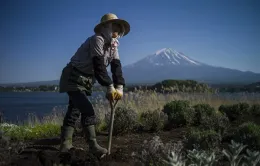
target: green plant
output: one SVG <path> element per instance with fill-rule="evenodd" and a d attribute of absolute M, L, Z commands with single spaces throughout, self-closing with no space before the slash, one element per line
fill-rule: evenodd
<path fill-rule="evenodd" d="M 232 137 L 232 138 L 234 141 L 242 143 L 248 145 L 249 148 L 252 149 L 259 149 L 260 147 L 260 126 L 252 122 L 248 122 L 241 124 L 235 131 Z"/>
<path fill-rule="evenodd" d="M 212 107 L 208 104 L 197 104 L 193 106 L 195 112 L 194 125 L 195 125 L 197 126 L 201 124 L 201 121 L 207 117 L 213 116 L 211 115 L 215 113 L 215 111 L 214 107 Z"/>
<path fill-rule="evenodd" d="M 44 138 L 51 137 L 55 137 L 60 135 L 60 126 L 55 124 L 38 124 L 33 126 L 29 126 L 23 125 L 25 126 L 19 126 L 11 124 L 6 124 L 6 123 L 0 125 L 0 130 L 2 130 L 3 131 L 5 136 L 10 137 L 10 139 L 15 140 L 30 140 Z"/>
<path fill-rule="evenodd" d="M 4 135 L 4 134 L 0 129 L 0 149 L 3 148 L 7 148 L 9 146 L 10 138 Z"/>
<path fill-rule="evenodd" d="M 157 166 L 161 165 L 163 161 L 162 156 L 163 154 L 164 156 L 164 145 L 161 140 L 158 136 L 154 136 L 153 139 L 148 142 L 149 141 L 144 141 L 144 143 L 141 147 L 139 151 L 137 152 L 136 159 L 145 165 L 150 165 Z"/>
<path fill-rule="evenodd" d="M 189 160 L 190 166 L 213 166 L 217 164 L 218 159 L 216 157 L 215 152 L 209 153 L 208 153 L 205 151 L 199 151 L 195 149 L 191 150 L 188 150 L 188 154 L 187 156 Z"/>
<path fill-rule="evenodd" d="M 115 111 L 114 120 L 113 131 L 113 135 L 124 134 L 133 131 L 133 130 L 137 125 L 138 118 L 138 114 L 133 109 L 126 107 L 117 107 Z M 109 127 L 110 118 L 110 114 L 109 112 L 106 116 L 106 123 Z"/>
<path fill-rule="evenodd" d="M 191 149 L 197 148 L 203 150 L 208 150 L 213 149 L 219 147 L 221 139 L 221 137 L 216 131 L 212 130 L 201 130 L 197 128 L 192 128 L 186 133 L 185 137 L 186 137 L 185 143 L 185 147 L 190 150 Z"/>
<path fill-rule="evenodd" d="M 227 115 L 227 116 L 231 122 L 235 121 L 239 121 L 244 122 L 245 118 L 249 116 L 249 108 L 250 108 L 249 104 L 244 102 L 239 102 L 241 103 L 230 105 L 222 105 L 219 107 L 219 111 Z"/>
<path fill-rule="evenodd" d="M 249 110 L 250 118 L 251 122 L 252 121 L 259 125 L 260 125 L 260 104 L 254 104 L 252 105 L 251 106 Z"/>
<path fill-rule="evenodd" d="M 230 166 L 237 166 L 239 165 L 241 160 L 243 157 L 244 156 L 239 154 L 244 150 L 244 148 L 247 146 L 239 143 L 234 142 L 236 141 L 231 140 L 231 144 L 228 145 L 228 149 L 223 149 L 223 153 L 227 158 L 229 160 Z"/>
<path fill-rule="evenodd" d="M 144 165 L 147 166 L 185 166 L 185 160 L 183 154 L 182 155 L 183 146 L 181 142 L 173 143 L 175 144 L 169 143 L 164 144 L 160 138 L 159 136 L 155 136 L 149 141 L 145 141 L 137 152 L 133 157 Z"/>
<path fill-rule="evenodd" d="M 190 107 L 190 105 L 189 101 L 183 100 L 176 100 L 168 103 L 164 106 L 163 111 L 165 113 L 168 115 L 168 122 L 172 125 L 176 127 L 179 127 L 192 124 L 194 119 L 195 114 L 194 110 Z"/>
<path fill-rule="evenodd" d="M 227 159 L 228 164 L 232 166 L 255 166 L 259 165 L 260 157 L 260 151 L 252 151 L 246 148 L 246 153 L 244 156 L 243 152 L 247 146 L 236 142 L 232 140 L 222 151 L 216 151 L 212 149 L 206 151 L 204 150 L 200 150 L 196 149 L 188 150 L 184 153 L 182 143 L 178 142 L 178 143 L 171 144 L 173 143 L 163 144 L 161 140 L 157 135 L 150 141 L 145 141 L 138 153 L 132 156 L 146 166 L 179 166 L 209 166 L 226 165 L 227 163 L 222 163 L 224 158 Z"/>
<path fill-rule="evenodd" d="M 220 134 L 222 136 L 226 133 L 230 126 L 230 124 L 229 120 L 226 115 L 221 114 L 221 113 L 214 112 L 209 116 L 202 116 L 200 122 L 201 120 L 199 128 L 206 130 L 213 130 Z"/>
<path fill-rule="evenodd" d="M 166 120 L 165 119 L 166 117 L 164 113 L 158 110 L 153 110 L 155 111 L 150 111 L 142 112 L 140 116 L 140 119 L 141 127 L 143 131 L 147 131 L 156 132 L 162 130 L 164 126 Z"/>
<path fill-rule="evenodd" d="M 169 80 L 164 80 L 155 84 L 155 85 L 149 87 L 149 89 L 151 89 L 156 90 L 156 91 L 165 93 L 166 92 L 180 92 L 178 91 L 185 92 L 209 92 L 213 90 L 207 85 L 203 83 L 198 83 L 197 81 L 191 80 L 175 80 L 167 79 Z"/>
<path fill-rule="evenodd" d="M 100 132 L 104 131 L 108 129 L 108 125 L 105 121 L 104 119 L 103 121 L 101 121 L 97 124 L 96 131 L 96 132 Z"/>
<path fill-rule="evenodd" d="M 245 163 L 245 165 L 250 166 L 258 166 L 256 165 L 260 164 L 260 152 L 258 151 L 252 151 L 248 149 L 246 151 L 247 155 L 246 153 L 245 158 L 247 163 Z"/>
<path fill-rule="evenodd" d="M 166 157 L 168 158 L 162 161 L 166 164 L 168 165 L 166 166 L 185 166 L 186 164 L 185 165 L 185 160 L 183 160 L 181 156 L 179 156 L 181 155 L 173 151 Z"/>
<path fill-rule="evenodd" d="M 259 117 L 260 115 L 260 104 L 255 104 L 251 105 L 251 106 L 249 110 L 250 114 L 254 116 Z"/>
<path fill-rule="evenodd" d="M 196 126 L 199 126 L 199 128 L 207 130 L 214 130 L 222 135 L 228 127 L 229 125 L 229 120 L 225 115 L 220 112 L 215 111 L 214 107 L 212 107 L 208 104 L 197 104 L 192 107 L 194 108 L 196 115 L 195 113 L 194 123 L 192 123 Z"/>

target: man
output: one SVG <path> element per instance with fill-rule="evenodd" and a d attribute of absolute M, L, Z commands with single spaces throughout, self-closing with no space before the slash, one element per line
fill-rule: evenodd
<path fill-rule="evenodd" d="M 111 101 L 120 100 L 123 95 L 123 87 L 125 86 L 125 82 L 122 71 L 117 47 L 119 43 L 118 39 L 128 34 L 130 30 L 130 26 L 127 21 L 120 19 L 114 14 L 108 13 L 101 18 L 101 21 L 94 29 L 95 34 L 87 39 L 78 49 L 67 66 L 63 69 L 60 81 L 60 92 L 69 94 L 69 106 L 63 122 L 63 126 L 61 128 L 61 142 L 60 151 L 65 152 L 72 148 L 72 137 L 74 132 L 76 120 L 78 119 L 81 113 L 81 122 L 84 134 L 88 143 L 90 152 L 99 155 L 107 154 L 107 149 L 104 148 L 97 144 L 95 129 L 96 119 L 94 109 L 87 96 L 90 96 L 92 91 L 92 87 L 96 80 L 103 86 L 107 87 L 106 98 Z M 112 79 L 108 75 L 106 68 L 109 64 L 111 65 Z"/>

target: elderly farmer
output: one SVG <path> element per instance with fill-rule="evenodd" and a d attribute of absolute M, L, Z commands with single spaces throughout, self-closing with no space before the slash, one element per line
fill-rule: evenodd
<path fill-rule="evenodd" d="M 65 152 L 72 148 L 72 138 L 75 126 L 75 123 L 81 113 L 81 122 L 84 134 L 91 153 L 103 155 L 107 153 L 107 149 L 106 149 L 97 144 L 95 129 L 96 119 L 93 107 L 87 96 L 90 96 L 92 92 L 92 87 L 96 79 L 99 84 L 107 88 L 106 97 L 109 101 L 120 100 L 123 95 L 123 88 L 125 85 L 125 81 L 123 77 L 117 46 L 119 45 L 118 39 L 128 34 L 130 30 L 130 26 L 127 21 L 120 19 L 119 20 L 115 14 L 108 13 L 101 18 L 101 21 L 94 29 L 95 34 L 87 39 L 78 49 L 67 65 L 63 70 L 60 80 L 60 92 L 62 93 L 66 92 L 69 97 L 69 106 L 63 122 L 63 126 L 61 128 L 61 142 L 60 151 Z M 110 64 L 111 67 L 112 79 L 108 75 L 106 68 Z"/>

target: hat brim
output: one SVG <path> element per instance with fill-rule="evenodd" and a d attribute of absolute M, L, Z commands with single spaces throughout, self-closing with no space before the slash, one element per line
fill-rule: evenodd
<path fill-rule="evenodd" d="M 109 20 L 98 24 L 98 25 L 95 26 L 94 31 L 95 33 L 99 33 L 100 31 L 100 27 L 101 29 L 102 25 L 109 23 L 117 23 L 122 25 L 123 26 L 124 26 L 125 31 L 123 36 L 126 36 L 130 31 L 130 24 L 126 21 L 122 19 L 112 19 L 114 20 Z"/>

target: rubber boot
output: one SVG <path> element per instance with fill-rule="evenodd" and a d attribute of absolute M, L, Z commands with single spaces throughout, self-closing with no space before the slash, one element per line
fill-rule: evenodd
<path fill-rule="evenodd" d="M 99 145 L 98 144 L 96 138 L 95 126 L 93 125 L 89 125 L 91 126 L 87 126 L 83 128 L 86 138 L 86 140 L 89 146 L 89 150 L 91 154 L 92 153 L 96 155 L 101 156 L 107 153 L 107 149 L 102 147 Z"/>
<path fill-rule="evenodd" d="M 60 152 L 67 152 L 73 147 L 72 144 L 72 139 L 74 131 L 74 128 L 70 126 L 62 126 L 61 129 L 61 137 Z"/>

